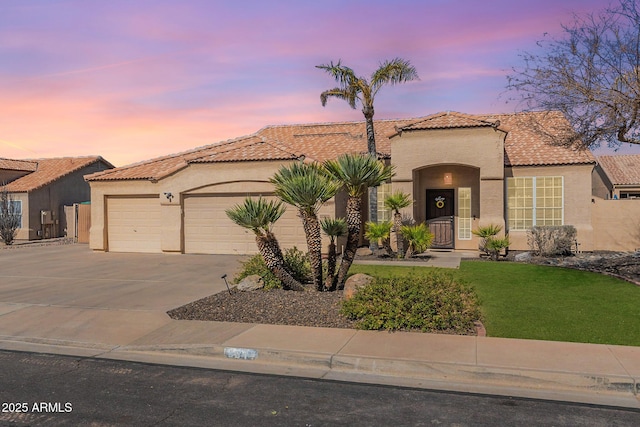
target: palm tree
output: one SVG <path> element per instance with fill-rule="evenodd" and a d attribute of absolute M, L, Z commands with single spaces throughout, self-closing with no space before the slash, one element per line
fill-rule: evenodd
<path fill-rule="evenodd" d="M 430 246 L 433 239 L 433 235 L 429 230 L 425 223 L 421 223 L 416 225 L 403 225 L 400 230 L 404 238 L 406 238 L 409 243 L 407 250 L 404 257 L 406 258 L 410 258 L 415 254 L 425 252 Z"/>
<path fill-rule="evenodd" d="M 266 265 L 282 283 L 285 289 L 301 291 L 305 289 L 302 284 L 292 277 L 290 273 L 285 269 L 283 255 L 278 242 L 270 227 L 280 218 L 285 211 L 282 201 L 268 201 L 260 197 L 256 200 L 249 198 L 245 198 L 244 203 L 235 206 L 225 211 L 228 217 L 235 223 L 254 232 L 256 236 L 256 241 L 258 249 L 264 260 Z"/>
<path fill-rule="evenodd" d="M 324 289 L 331 290 L 336 288 L 336 278 L 335 273 L 337 253 L 336 239 L 347 234 L 347 225 L 345 220 L 341 218 L 325 218 L 320 221 L 320 223 L 322 230 L 330 239 L 327 262 L 327 275 Z"/>
<path fill-rule="evenodd" d="M 281 167 L 271 179 L 271 183 L 275 185 L 275 194 L 286 203 L 296 207 L 302 220 L 307 242 L 308 252 L 312 271 L 314 287 L 319 291 L 323 291 L 322 268 L 322 247 L 320 225 L 317 214 L 323 203 L 335 196 L 341 185 L 330 177 L 320 165 L 297 162 L 290 165 Z"/>
<path fill-rule="evenodd" d="M 342 183 L 348 194 L 346 217 L 347 227 L 347 242 L 338 273 L 337 288 L 343 289 L 347 274 L 355 256 L 362 222 L 362 212 L 361 199 L 366 188 L 377 186 L 390 179 L 394 174 L 394 167 L 378 161 L 376 157 L 366 154 L 345 154 L 334 160 L 325 161 L 324 166 L 334 179 Z"/>
<path fill-rule="evenodd" d="M 394 254 L 389 242 L 392 225 L 392 221 L 385 221 L 379 223 L 371 222 L 367 222 L 365 226 L 365 235 L 367 239 L 372 240 L 377 242 L 382 240 L 382 245 L 385 250 L 389 256 L 393 256 Z"/>
<path fill-rule="evenodd" d="M 378 69 L 374 71 L 369 80 L 364 77 L 358 77 L 352 69 L 342 65 L 340 60 L 335 64 L 333 63 L 315 66 L 326 71 L 338 82 L 339 86 L 322 92 L 320 96 L 322 105 L 326 106 L 327 100 L 331 97 L 345 100 L 354 110 L 358 102 L 361 104 L 366 124 L 368 150 L 369 154 L 377 157 L 373 119 L 374 115 L 374 105 L 375 97 L 382 87 L 388 84 L 393 85 L 419 79 L 416 69 L 406 60 L 398 58 L 382 62 Z M 369 188 L 369 220 L 377 223 L 377 192 L 376 188 Z"/>
<path fill-rule="evenodd" d="M 412 201 L 409 195 L 403 192 L 395 192 L 387 197 L 384 202 L 386 208 L 392 210 L 394 213 L 394 224 L 393 229 L 396 234 L 397 251 L 398 257 L 404 257 L 404 241 L 401 233 L 402 221 L 402 216 L 399 210 L 411 205 Z"/>

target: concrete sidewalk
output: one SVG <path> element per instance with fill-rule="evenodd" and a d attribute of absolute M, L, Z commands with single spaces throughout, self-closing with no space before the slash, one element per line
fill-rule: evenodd
<path fill-rule="evenodd" d="M 215 258 L 163 255 L 126 256 L 122 254 L 94 254 L 63 248 L 60 257 L 72 255 L 78 265 L 73 274 L 53 268 L 61 262 L 53 254 L 37 259 L 40 266 L 46 257 L 51 264 L 40 272 L 24 253 L 16 253 L 1 260 L 18 266 L 22 261 L 32 266 L 23 273 L 5 277 L 0 286 L 0 349 L 52 353 L 83 357 L 103 358 L 338 380 L 570 401 L 619 406 L 640 409 L 640 347 L 633 347 L 400 332 L 389 332 L 233 323 L 171 320 L 166 313 L 175 297 L 174 307 L 213 293 L 206 281 L 189 287 L 190 282 L 180 278 L 175 271 L 188 270 L 195 280 L 205 274 L 219 278 L 222 271 L 227 272 L 234 261 Z M 92 277 L 98 268 L 106 274 L 114 269 L 113 261 L 120 271 L 130 268 L 148 270 L 126 279 L 118 278 L 115 271 L 110 277 Z"/>

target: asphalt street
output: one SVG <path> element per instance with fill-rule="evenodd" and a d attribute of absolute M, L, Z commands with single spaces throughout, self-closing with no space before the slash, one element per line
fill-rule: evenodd
<path fill-rule="evenodd" d="M 428 425 L 459 426 L 547 426 L 640 426 L 640 412 L 635 410 L 525 399 L 430 391 L 426 390 L 211 370 L 42 354 L 0 351 L 0 400 L 1 404 L 0 426 L 56 426 L 60 425 L 137 426 L 412 426 Z"/>

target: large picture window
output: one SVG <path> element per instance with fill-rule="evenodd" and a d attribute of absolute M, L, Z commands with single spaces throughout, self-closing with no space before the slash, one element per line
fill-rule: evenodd
<path fill-rule="evenodd" d="M 507 210 L 509 230 L 527 230 L 535 226 L 558 226 L 564 224 L 563 197 L 563 176 L 553 177 L 527 177 L 507 178 Z"/>
<path fill-rule="evenodd" d="M 6 207 L 0 210 L 0 217 L 6 213 L 12 216 L 17 217 L 17 221 L 19 225 L 18 228 L 22 228 L 22 200 L 8 200 Z"/>

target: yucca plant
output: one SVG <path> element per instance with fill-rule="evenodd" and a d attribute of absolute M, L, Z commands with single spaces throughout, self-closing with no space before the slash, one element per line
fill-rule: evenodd
<path fill-rule="evenodd" d="M 421 253 L 427 250 L 430 246 L 434 237 L 424 222 L 416 225 L 403 225 L 400 230 L 402 235 L 408 242 L 408 247 L 404 257 L 408 258 L 412 257 L 415 253 Z"/>
<path fill-rule="evenodd" d="M 319 291 L 323 291 L 322 268 L 322 246 L 320 225 L 317 214 L 323 203 L 335 196 L 342 185 L 329 176 L 320 165 L 297 162 L 290 165 L 281 167 L 270 180 L 275 188 L 275 194 L 286 203 L 296 207 L 302 220 L 306 238 L 309 258 L 311 264 L 314 288 Z"/>
<path fill-rule="evenodd" d="M 345 219 L 339 218 L 324 218 L 320 220 L 320 225 L 322 230 L 330 239 L 327 262 L 327 275 L 325 283 L 325 290 L 336 289 L 336 277 L 335 273 L 337 256 L 337 251 L 336 238 L 347 235 L 347 225 Z"/>
<path fill-rule="evenodd" d="M 376 187 L 392 178 L 394 174 L 394 166 L 386 165 L 375 157 L 367 154 L 344 154 L 333 160 L 329 160 L 324 163 L 325 168 L 335 180 L 339 181 L 344 187 L 348 194 L 346 219 L 347 225 L 347 241 L 338 273 L 337 287 L 343 290 L 348 271 L 354 259 L 357 248 L 362 219 L 362 208 L 361 204 L 362 196 L 368 187 Z"/>
<path fill-rule="evenodd" d="M 397 254 L 399 258 L 404 256 L 404 241 L 401 233 L 402 221 L 402 216 L 399 210 L 411 205 L 413 202 L 409 194 L 402 192 L 394 192 L 385 199 L 384 203 L 386 208 L 392 210 L 394 214 L 394 219 L 393 230 L 396 234 Z"/>
<path fill-rule="evenodd" d="M 304 290 L 303 285 L 293 277 L 284 267 L 284 260 L 282 252 L 278 242 L 271 230 L 272 225 L 280 218 L 285 211 L 282 201 L 266 200 L 262 198 L 254 199 L 247 197 L 244 202 L 225 211 L 228 217 L 235 223 L 254 232 L 258 249 L 264 260 L 266 265 L 282 283 L 284 289 L 298 290 L 299 291 Z"/>
<path fill-rule="evenodd" d="M 367 222 L 365 225 L 365 236 L 367 239 L 382 243 L 382 247 L 384 248 L 388 255 L 393 256 L 394 254 L 390 244 L 390 237 L 392 226 L 392 221 L 379 222 L 381 223 Z"/>

